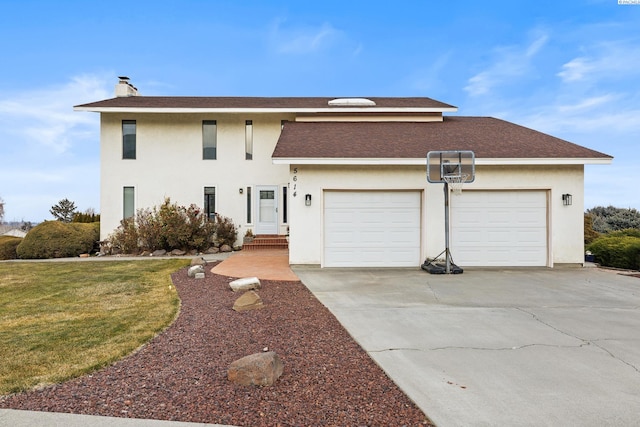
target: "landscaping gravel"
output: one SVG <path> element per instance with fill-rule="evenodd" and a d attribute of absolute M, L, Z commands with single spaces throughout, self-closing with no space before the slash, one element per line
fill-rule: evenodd
<path fill-rule="evenodd" d="M 172 276 L 182 302 L 180 314 L 171 326 L 138 351 L 113 365 L 89 375 L 43 389 L 0 398 L 0 407 L 7 408 L 124 417 L 226 424 L 240 426 L 298 426 L 431 425 L 428 419 L 416 406 L 383 372 L 354 341 L 329 311 L 300 282 L 262 281 L 262 289 L 257 291 L 266 305 L 263 309 L 238 313 L 231 309 L 239 294 L 231 291 L 228 284 L 233 278 L 212 274 L 208 264 L 205 279 L 189 279 L 185 268 Z M 233 361 L 250 354 L 268 350 L 277 352 L 284 365 L 284 374 L 270 387 L 240 386 L 227 381 L 227 368 Z"/>

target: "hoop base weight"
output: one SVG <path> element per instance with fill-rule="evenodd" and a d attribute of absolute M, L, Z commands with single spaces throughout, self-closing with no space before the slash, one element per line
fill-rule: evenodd
<path fill-rule="evenodd" d="M 426 271 L 432 274 L 462 274 L 464 270 L 460 267 L 455 264 L 452 259 L 451 254 L 448 249 L 446 249 L 431 260 L 427 259 L 421 266 L 421 269 Z M 437 262 L 438 258 L 445 253 L 446 260 L 445 263 Z"/>
<path fill-rule="evenodd" d="M 432 260 L 431 262 L 426 262 L 422 264 L 421 269 L 426 271 L 431 274 L 446 274 L 446 265 L 442 263 L 433 264 Z M 463 269 L 455 264 L 450 264 L 450 274 L 463 274 Z"/>

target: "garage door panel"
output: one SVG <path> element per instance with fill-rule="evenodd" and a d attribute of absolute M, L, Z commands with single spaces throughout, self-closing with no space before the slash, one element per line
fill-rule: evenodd
<path fill-rule="evenodd" d="M 451 249 L 456 263 L 462 266 L 545 266 L 547 262 L 547 217 L 546 195 L 545 191 L 466 191 L 460 196 L 452 197 L 451 215 L 452 223 Z"/>
<path fill-rule="evenodd" d="M 364 267 L 385 266 L 416 266 L 420 264 L 420 192 L 362 191 L 327 191 L 324 195 L 324 254 L 323 265 L 329 267 L 337 267 L 360 266 Z"/>

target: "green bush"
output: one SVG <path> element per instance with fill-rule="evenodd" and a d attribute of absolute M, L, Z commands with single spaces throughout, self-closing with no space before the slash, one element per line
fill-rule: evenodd
<path fill-rule="evenodd" d="M 596 262 L 604 266 L 636 270 L 640 269 L 640 235 L 625 235 L 625 231 L 616 232 L 600 237 L 587 246 L 587 250 L 591 252 L 595 257 Z M 632 231 L 631 234 L 637 234 Z"/>
<path fill-rule="evenodd" d="M 0 236 L 0 260 L 16 259 L 17 257 L 16 249 L 23 239 L 19 237 L 9 236 Z"/>
<path fill-rule="evenodd" d="M 632 229 L 626 229 L 618 231 L 611 232 L 607 234 L 607 236 L 616 237 L 622 237 L 627 236 L 632 237 L 636 237 L 640 238 L 640 229 L 636 229 L 630 228 Z"/>
<path fill-rule="evenodd" d="M 71 222 L 80 223 L 89 223 L 100 222 L 100 214 L 90 213 L 85 213 L 78 212 L 74 213 L 73 218 Z"/>
<path fill-rule="evenodd" d="M 99 239 L 99 223 L 93 223 L 89 224 L 81 223 L 66 223 L 59 221 L 45 221 L 32 229 L 17 247 L 16 252 L 18 257 L 24 259 L 40 259 L 70 257 L 75 257 L 85 253 L 90 253 Z"/>

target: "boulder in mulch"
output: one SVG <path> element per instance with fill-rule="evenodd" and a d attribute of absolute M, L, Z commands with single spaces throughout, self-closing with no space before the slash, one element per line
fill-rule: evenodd
<path fill-rule="evenodd" d="M 241 278 L 233 281 L 229 283 L 230 287 L 234 292 L 251 290 L 260 289 L 261 285 L 260 280 L 256 277 L 249 277 L 247 278 Z"/>
<path fill-rule="evenodd" d="M 232 252 L 233 250 L 234 249 L 230 246 L 225 244 L 226 245 L 222 245 L 219 250 L 223 253 L 228 252 Z"/>
<path fill-rule="evenodd" d="M 204 267 L 201 265 L 196 265 L 190 267 L 187 272 L 188 277 L 193 278 L 195 278 L 198 273 L 202 273 L 204 276 Z"/>
<path fill-rule="evenodd" d="M 207 262 L 203 257 L 196 257 L 191 260 L 191 266 L 199 265 L 204 266 L 208 263 Z"/>
<path fill-rule="evenodd" d="M 255 291 L 251 290 L 247 291 L 243 294 L 234 302 L 233 309 L 238 312 L 260 309 L 264 307 L 263 301 L 259 295 Z"/>
<path fill-rule="evenodd" d="M 178 249 L 173 249 L 170 254 L 173 256 L 184 256 L 186 253 L 186 251 Z"/>
<path fill-rule="evenodd" d="M 278 378 L 282 375 L 283 369 L 283 365 L 279 357 L 276 353 L 272 352 L 257 353 L 247 356 L 232 362 L 228 369 L 228 380 L 234 383 L 242 385 L 268 386 L 273 385 Z"/>
<path fill-rule="evenodd" d="M 220 252 L 220 249 L 217 247 L 214 246 L 209 248 L 203 253 L 208 254 L 216 254 Z"/>
<path fill-rule="evenodd" d="M 152 252 L 151 256 L 162 256 L 166 255 L 167 251 L 163 249 L 159 249 Z"/>

